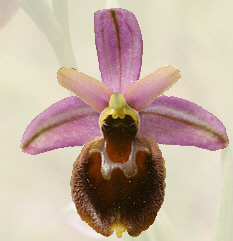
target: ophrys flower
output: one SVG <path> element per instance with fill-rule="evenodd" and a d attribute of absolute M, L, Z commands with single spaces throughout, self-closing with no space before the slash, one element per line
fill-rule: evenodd
<path fill-rule="evenodd" d="M 112 9 L 95 12 L 95 28 L 96 44 L 102 78 L 103 83 L 73 69 L 67 68 L 61 68 L 58 72 L 58 79 L 60 84 L 75 93 L 78 97 L 70 97 L 56 103 L 35 118 L 26 130 L 22 142 L 22 147 L 25 152 L 32 154 L 37 154 L 61 147 L 85 145 L 74 166 L 71 183 L 73 199 L 80 217 L 101 234 L 108 236 L 115 230 L 119 238 L 126 229 L 131 236 L 138 235 L 152 224 L 164 200 L 165 178 L 164 160 L 156 142 L 163 144 L 192 145 L 210 150 L 215 150 L 226 147 L 228 143 L 225 127 L 216 117 L 193 103 L 175 97 L 159 96 L 180 79 L 179 71 L 171 66 L 166 66 L 139 80 L 142 56 L 142 39 L 140 29 L 134 15 L 127 10 L 119 9 Z"/>

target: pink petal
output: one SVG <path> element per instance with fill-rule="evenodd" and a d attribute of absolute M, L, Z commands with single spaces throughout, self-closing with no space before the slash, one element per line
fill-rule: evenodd
<path fill-rule="evenodd" d="M 107 86 L 99 81 L 84 74 L 74 69 L 70 68 L 61 68 L 58 72 L 57 77 L 59 82 L 62 86 L 76 94 L 77 96 L 94 109 L 100 112 L 105 108 L 108 107 L 110 97 L 113 93 L 113 91 Z"/>
<path fill-rule="evenodd" d="M 201 107 L 191 102 L 178 98 L 174 97 L 160 96 L 149 106 L 139 112 L 141 123 L 139 131 L 139 135 L 145 135 L 154 138 L 157 142 L 161 144 L 184 145 L 191 145 L 214 151 L 219 149 L 224 148 L 228 145 L 228 139 L 224 125 L 213 115 L 205 110 Z"/>
<path fill-rule="evenodd" d="M 126 99 L 126 102 L 133 108 L 138 111 L 144 108 L 154 101 L 158 96 L 162 94 L 178 81 L 181 76 L 179 70 L 172 66 L 165 66 L 160 68 L 154 72 L 140 80 L 135 83 L 127 89 L 124 95 Z"/>
<path fill-rule="evenodd" d="M 89 140 L 93 137 L 102 135 L 100 129 L 98 122 L 99 116 L 99 112 L 94 110 L 79 99 L 75 95 L 62 100 L 54 104 L 47 109 L 36 117 L 30 124 L 27 128 L 22 139 L 21 147 L 24 152 L 31 154 L 37 154 L 59 148 L 70 146 L 82 146 L 85 142 Z"/>
<path fill-rule="evenodd" d="M 106 10 L 97 11 L 94 16 L 95 32 L 96 45 L 102 79 L 103 82 L 116 92 L 124 93 L 127 88 L 135 82 L 139 78 L 142 60 L 142 38 L 140 29 L 137 21 L 133 13 L 123 9 L 110 9 Z"/>

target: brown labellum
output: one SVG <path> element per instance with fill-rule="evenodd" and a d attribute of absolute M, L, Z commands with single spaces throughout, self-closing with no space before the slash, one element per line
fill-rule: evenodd
<path fill-rule="evenodd" d="M 146 229 L 153 223 L 158 212 L 164 200 L 165 188 L 165 170 L 163 158 L 156 142 L 146 137 L 136 137 L 137 130 L 131 117 L 127 116 L 123 119 L 113 119 L 109 116 L 102 128 L 104 137 L 98 137 L 93 139 L 84 146 L 81 153 L 74 164 L 73 172 L 71 181 L 72 195 L 75 204 L 80 217 L 90 225 L 95 231 L 109 237 L 115 229 L 117 237 L 121 237 L 122 233 L 127 230 L 130 236 L 136 236 Z"/>

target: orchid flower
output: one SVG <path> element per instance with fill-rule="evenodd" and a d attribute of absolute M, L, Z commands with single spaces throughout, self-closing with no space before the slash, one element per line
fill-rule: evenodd
<path fill-rule="evenodd" d="M 176 67 L 166 66 L 160 68 L 151 74 L 139 80 L 142 60 L 142 38 L 139 26 L 135 17 L 131 12 L 121 9 L 109 9 L 95 12 L 95 33 L 96 45 L 102 80 L 101 82 L 71 68 L 64 67 L 59 70 L 57 76 L 60 84 L 77 95 L 62 100 L 54 104 L 36 117 L 27 128 L 24 134 L 21 146 L 24 152 L 34 155 L 55 149 L 71 146 L 84 146 L 74 165 L 71 182 L 72 196 L 80 217 L 99 233 L 106 236 L 110 236 L 114 230 L 119 238 L 126 229 L 131 236 L 136 236 L 146 229 L 153 223 L 164 200 L 165 190 L 165 168 L 162 154 L 157 144 L 191 145 L 213 151 L 224 148 L 228 145 L 228 139 L 224 125 L 213 115 L 194 103 L 175 97 L 164 96 L 163 93 L 179 80 L 180 74 Z"/>

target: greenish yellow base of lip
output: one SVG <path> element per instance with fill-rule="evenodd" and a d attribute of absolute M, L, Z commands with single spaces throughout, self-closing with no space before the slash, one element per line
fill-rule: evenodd
<path fill-rule="evenodd" d="M 120 93 L 115 93 L 111 95 L 109 103 L 109 107 L 105 108 L 101 113 L 99 121 L 100 126 L 102 127 L 104 122 L 107 118 L 107 117 L 111 115 L 113 119 L 118 119 L 116 118 L 124 119 L 126 114 L 132 117 L 138 128 L 139 122 L 139 117 L 137 111 L 127 105 L 124 95 Z"/>
<path fill-rule="evenodd" d="M 111 226 L 111 231 L 115 231 L 118 238 L 121 238 L 124 231 L 125 232 L 127 229 L 124 225 L 120 224 L 115 224 Z"/>

